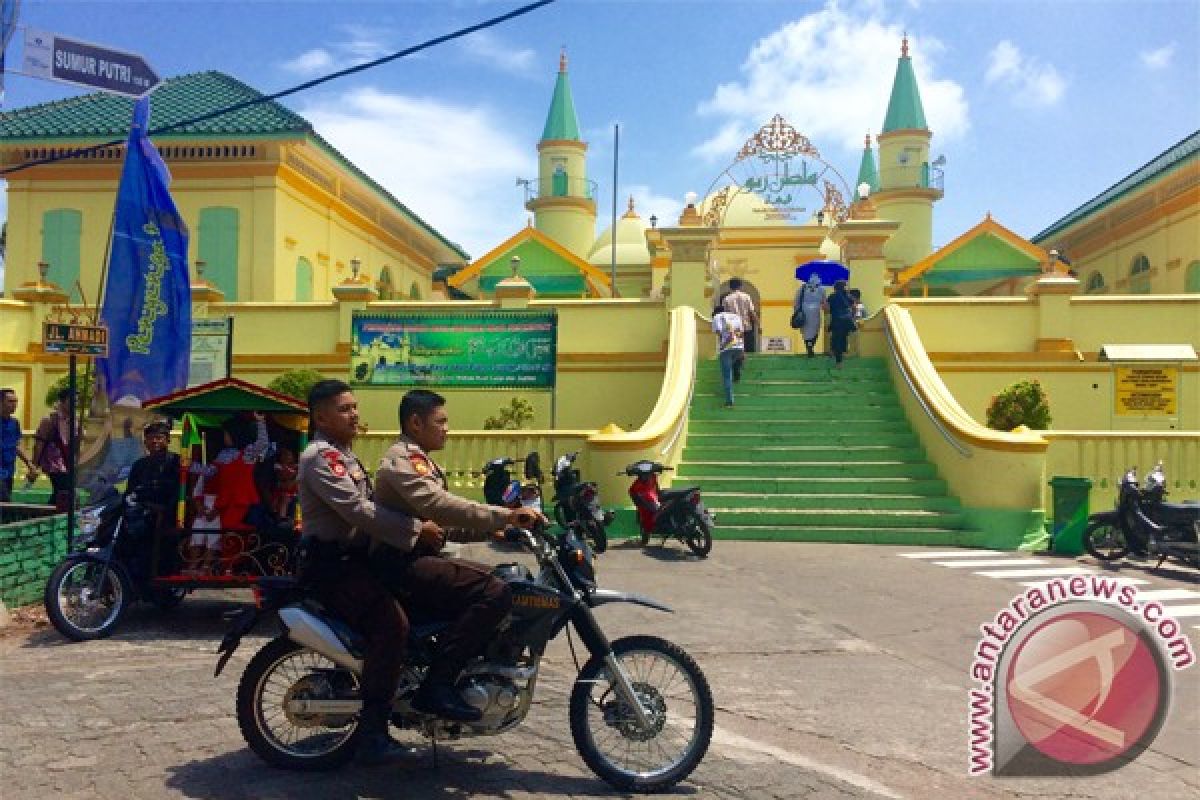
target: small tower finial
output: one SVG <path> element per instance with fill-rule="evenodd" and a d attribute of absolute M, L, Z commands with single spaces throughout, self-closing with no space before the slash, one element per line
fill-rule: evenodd
<path fill-rule="evenodd" d="M 567 73 L 567 61 L 566 48 L 564 44 L 560 51 L 560 56 L 559 73 Z"/>
<path fill-rule="evenodd" d="M 868 130 L 865 137 L 864 146 L 869 149 L 871 146 L 871 136 Z"/>
<path fill-rule="evenodd" d="M 627 211 L 633 213 L 635 208 L 635 201 L 633 195 L 630 195 L 628 199 L 628 204 Z"/>
<path fill-rule="evenodd" d="M 903 35 L 902 43 L 902 47 L 901 58 L 909 58 L 908 39 L 906 30 Z"/>

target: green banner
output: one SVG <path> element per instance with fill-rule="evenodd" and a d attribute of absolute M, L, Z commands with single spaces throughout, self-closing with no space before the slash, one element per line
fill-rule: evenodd
<path fill-rule="evenodd" d="M 470 312 L 354 313 L 352 322 L 351 384 L 358 386 L 400 386 L 545 388 L 554 387 L 557 337 L 556 312 L 490 311 Z"/>

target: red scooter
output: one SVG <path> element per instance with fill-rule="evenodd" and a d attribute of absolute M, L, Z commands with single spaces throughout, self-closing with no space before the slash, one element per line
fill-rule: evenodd
<path fill-rule="evenodd" d="M 698 487 L 671 489 L 659 489 L 657 475 L 673 469 L 656 462 L 641 460 L 626 467 L 622 474 L 634 477 L 629 493 L 637 509 L 642 545 L 647 546 L 652 535 L 662 535 L 661 547 L 669 536 L 679 539 L 698 556 L 706 557 L 712 549 L 712 533 L 715 517 L 703 504 Z"/>

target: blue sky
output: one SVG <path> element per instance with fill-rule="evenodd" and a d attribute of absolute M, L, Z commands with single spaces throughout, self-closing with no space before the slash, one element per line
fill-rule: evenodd
<path fill-rule="evenodd" d="M 935 208 L 934 243 L 944 244 L 991 212 L 999 222 L 1029 237 L 1200 127 L 1200 0 L 1083 0 L 776 2 L 564 0 L 490 31 L 288 99 L 339 149 L 445 234 L 478 256 L 525 223 L 515 178 L 535 175 L 536 147 L 551 94 L 561 46 L 566 45 L 579 123 L 590 144 L 590 176 L 599 182 L 602 221 L 610 209 L 612 123 L 621 123 L 620 197 L 636 194 L 643 216 L 674 220 L 688 191 L 703 194 L 750 134 L 777 112 L 810 137 L 828 161 L 853 181 L 865 134 L 881 127 L 903 31 L 907 33 L 933 139 L 932 153 L 946 155 L 945 197 Z M 393 51 L 516 7 L 520 2 L 406 2 L 221 0 L 114 2 L 24 0 L 22 23 L 140 53 L 164 76 L 209 69 L 224 70 L 265 92 Z M 5 109 L 77 94 L 69 87 L 8 74 Z M 19 35 L 9 48 L 9 64 L 19 59 Z"/>

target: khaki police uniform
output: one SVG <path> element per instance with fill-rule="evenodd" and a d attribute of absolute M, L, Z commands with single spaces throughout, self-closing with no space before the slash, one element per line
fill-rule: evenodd
<path fill-rule="evenodd" d="M 385 561 L 374 554 L 371 562 L 377 570 L 383 568 L 385 581 L 403 600 L 406 609 L 431 619 L 456 619 L 455 624 L 440 637 L 440 653 L 429 671 L 427 682 L 451 683 L 472 656 L 480 655 L 489 638 L 512 607 L 511 593 L 506 583 L 493 576 L 488 566 L 460 559 L 418 552 Z M 481 538 L 506 525 L 511 511 L 457 497 L 448 490 L 444 472 L 417 444 L 403 437 L 385 453 L 377 473 L 376 498 L 381 505 L 406 512 L 454 531 L 456 539 Z"/>
<path fill-rule="evenodd" d="M 411 551 L 420 529 L 420 522 L 404 512 L 381 507 L 373 501 L 369 475 L 349 449 L 340 449 L 318 432 L 299 459 L 297 484 L 308 554 L 302 577 L 309 582 L 318 598 L 366 638 L 362 677 L 363 714 L 386 715 L 400 676 L 409 629 L 408 619 L 391 592 L 370 568 L 368 546 L 371 542 L 385 542 L 398 550 Z"/>

